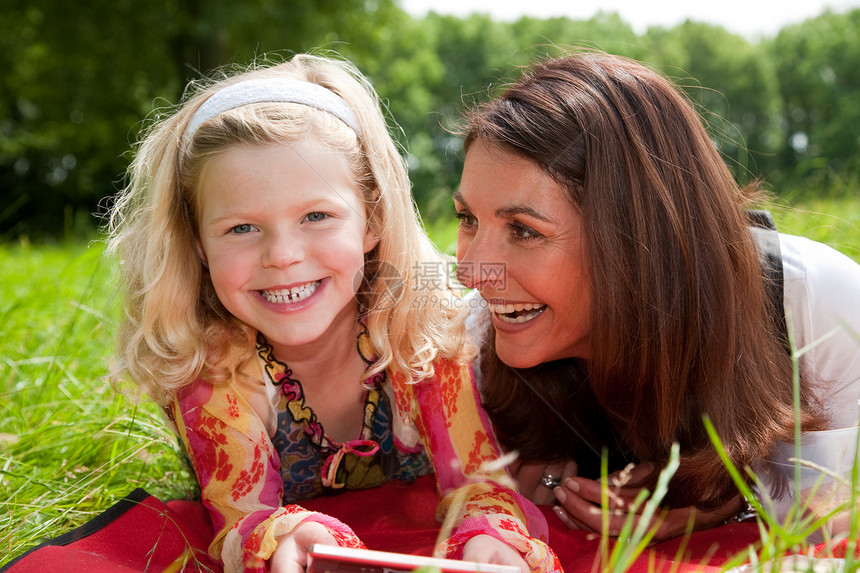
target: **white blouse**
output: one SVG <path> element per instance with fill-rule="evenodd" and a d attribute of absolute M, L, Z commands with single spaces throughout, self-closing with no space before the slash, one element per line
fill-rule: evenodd
<path fill-rule="evenodd" d="M 816 395 L 825 405 L 831 417 L 831 428 L 857 427 L 860 416 L 860 265 L 847 256 L 828 246 L 803 237 L 780 234 L 780 247 L 782 252 L 784 275 L 784 298 L 786 315 L 795 348 L 802 352 L 799 359 L 800 371 L 806 379 L 814 384 Z"/>

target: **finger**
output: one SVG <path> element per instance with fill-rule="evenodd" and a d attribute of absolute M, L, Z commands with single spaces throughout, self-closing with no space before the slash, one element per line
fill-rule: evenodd
<path fill-rule="evenodd" d="M 601 526 L 602 520 L 600 507 L 580 496 L 569 487 L 571 480 L 567 480 L 565 486 L 561 486 L 555 489 L 554 493 L 559 506 L 564 509 L 567 515 L 573 523 L 577 524 L 578 528 L 597 532 L 601 531 Z M 557 512 L 556 513 L 564 523 L 564 516 Z"/>
<path fill-rule="evenodd" d="M 553 512 L 568 529 L 573 529 L 587 531 L 594 531 L 572 516 L 560 505 L 555 505 L 553 508 Z"/>
<path fill-rule="evenodd" d="M 629 464 L 622 469 L 608 474 L 612 478 L 624 479 L 626 476 L 626 483 L 635 483 L 643 479 L 652 473 L 654 468 L 654 464 L 650 462 L 642 462 L 638 464 Z"/>
<path fill-rule="evenodd" d="M 629 518 L 628 513 L 621 514 L 617 513 L 613 514 L 601 512 L 595 505 L 586 510 L 585 517 L 576 516 L 569 513 L 562 506 L 554 506 L 554 512 L 562 522 L 566 526 L 570 529 L 576 529 L 598 533 L 606 533 L 606 535 L 616 537 L 622 531 Z"/>
<path fill-rule="evenodd" d="M 565 487 L 560 487 L 555 490 L 556 497 L 561 507 L 566 511 L 566 516 L 556 510 L 556 514 L 567 526 L 598 532 L 605 532 L 609 535 L 615 536 L 620 532 L 630 518 L 629 510 L 616 507 L 610 507 L 604 510 L 597 504 L 571 491 L 570 486 L 577 483 L 573 480 L 568 480 Z M 634 527 L 638 522 L 638 517 L 634 514 L 632 518 Z M 591 483 L 586 485 L 590 487 L 597 483 L 592 480 L 584 480 Z M 573 525 L 568 524 L 565 517 L 571 521 Z"/>
<path fill-rule="evenodd" d="M 526 464 L 519 462 L 512 469 L 512 476 L 516 483 L 518 492 L 534 502 L 536 502 L 533 495 L 537 490 L 539 483 L 540 472 L 542 472 L 542 466 L 539 468 L 531 464 Z"/>
<path fill-rule="evenodd" d="M 513 458 L 513 460 L 509 463 L 508 463 L 506 467 L 511 477 L 515 479 L 522 464 L 522 462 L 518 456 Z"/>
<path fill-rule="evenodd" d="M 565 480 L 563 486 L 566 490 L 583 499 L 591 503 L 599 506 L 604 503 L 604 498 L 609 509 L 614 510 L 628 511 L 631 505 L 639 491 L 638 489 L 632 489 L 605 487 L 602 482 L 579 477 L 576 477 Z"/>
<path fill-rule="evenodd" d="M 577 476 L 578 467 L 575 461 L 569 460 L 558 470 L 559 474 L 550 474 L 552 475 L 560 475 L 559 484 L 562 484 L 569 478 Z M 546 502 L 548 504 L 555 503 L 556 500 L 555 491 L 558 487 L 547 488 L 550 492 L 550 501 Z"/>
<path fill-rule="evenodd" d="M 578 467 L 575 461 L 571 459 L 566 462 L 562 471 L 562 484 L 568 477 L 575 477 L 578 473 Z"/>
<path fill-rule="evenodd" d="M 691 534 L 695 527 L 694 515 L 691 521 L 691 512 L 695 512 L 695 508 L 681 508 L 662 512 L 658 518 L 658 526 L 651 542 L 652 544 L 661 541 L 679 536 L 689 531 Z"/>
<path fill-rule="evenodd" d="M 550 504 L 554 502 L 554 498 L 551 487 L 546 486 L 544 478 L 559 479 L 566 467 L 564 463 L 547 464 L 542 462 L 525 462 L 518 465 L 515 477 L 519 492 L 536 504 Z"/>

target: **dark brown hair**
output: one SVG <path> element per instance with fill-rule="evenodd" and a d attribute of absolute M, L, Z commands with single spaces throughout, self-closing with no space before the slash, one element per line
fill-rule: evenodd
<path fill-rule="evenodd" d="M 500 363 L 492 348 L 492 335 L 484 352 L 486 405 L 507 446 L 534 460 L 573 456 L 583 468 L 605 446 L 622 460 L 653 461 L 658 469 L 667 461 L 672 443 L 680 443 L 682 460 L 666 499 L 675 506 L 717 507 L 737 493 L 703 427 L 703 414 L 710 417 L 732 461 L 742 466 L 767 456 L 775 441 L 791 439 L 794 421 L 791 360 L 770 316 L 765 284 L 745 211 L 749 197 L 735 182 L 692 106 L 666 77 L 634 61 L 601 53 L 583 53 L 535 64 L 500 96 L 469 114 L 465 149 L 478 141 L 504 149 L 534 162 L 568 191 L 570 201 L 584 219 L 592 289 L 591 359 L 586 363 L 573 358 L 519 372 Z M 801 391 L 803 428 L 816 430 L 825 422 L 808 389 Z M 643 485 L 654 486 L 656 471 Z"/>

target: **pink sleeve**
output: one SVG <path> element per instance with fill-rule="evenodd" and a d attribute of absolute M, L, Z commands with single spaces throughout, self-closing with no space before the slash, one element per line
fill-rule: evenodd
<path fill-rule="evenodd" d="M 447 538 L 436 550 L 437 555 L 461 559 L 464 544 L 476 535 L 488 534 L 507 543 L 520 551 L 532 571 L 562 571 L 558 560 L 546 543 L 548 528 L 544 517 L 534 504 L 516 492 L 513 480 L 499 463 L 500 451 L 486 413 L 481 405 L 477 388 L 469 366 L 446 360 L 441 360 L 435 365 L 435 378 L 415 384 L 407 384 L 401 390 L 412 395 L 415 421 L 435 469 L 438 489 L 443 497 L 439 512 L 445 516 L 443 532 Z"/>

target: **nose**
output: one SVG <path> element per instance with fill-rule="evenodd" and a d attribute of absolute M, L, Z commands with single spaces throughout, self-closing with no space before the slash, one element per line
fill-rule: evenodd
<path fill-rule="evenodd" d="M 305 247 L 301 239 L 294 234 L 278 232 L 272 234 L 267 238 L 262 255 L 262 266 L 268 268 L 285 268 L 301 261 L 305 258 Z"/>
<path fill-rule="evenodd" d="M 502 256 L 501 250 L 491 236 L 478 232 L 477 234 L 467 239 L 461 235 L 458 239 L 458 254 L 457 279 L 466 287 L 472 289 L 493 288 L 499 290 L 503 290 L 506 274 L 506 263 Z"/>

